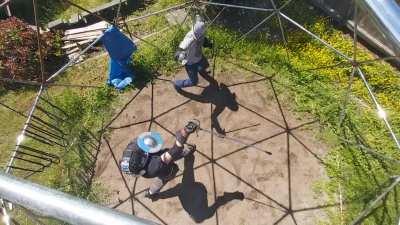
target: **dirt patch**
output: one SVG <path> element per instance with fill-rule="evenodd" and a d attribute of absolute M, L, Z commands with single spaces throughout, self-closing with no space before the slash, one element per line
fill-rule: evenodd
<path fill-rule="evenodd" d="M 280 108 L 273 89 L 268 81 L 257 75 L 238 69 L 235 73 L 218 74 L 215 78 L 220 84 L 215 87 L 210 87 L 209 83 L 202 78 L 199 87 L 187 88 L 184 93 L 177 93 L 169 81 L 159 80 L 143 89 L 136 98 L 111 125 L 113 129 L 108 139 L 112 150 L 118 160 L 129 141 L 139 134 L 150 129 L 160 132 L 166 140 L 167 147 L 172 145 L 174 139 L 172 134 L 190 119 L 195 118 L 200 119 L 202 127 L 210 129 L 213 122 L 217 132 L 225 132 L 227 137 L 240 139 L 243 143 L 239 143 L 204 132 L 191 136 L 188 142 L 197 144 L 198 150 L 194 155 L 194 159 L 179 160 L 180 174 L 164 187 L 163 199 L 153 202 L 145 198 L 143 192 L 152 180 L 126 176 L 122 179 L 116 163 L 106 143 L 103 143 L 97 166 L 97 180 L 112 192 L 110 207 L 164 224 L 186 225 L 199 223 L 204 224 L 225 224 L 229 225 L 260 224 L 314 224 L 326 216 L 323 211 L 324 197 L 316 195 L 312 190 L 313 182 L 326 178 L 321 160 L 327 151 L 327 147 L 317 141 L 315 137 L 319 130 L 305 129 L 310 121 L 298 119 L 282 105 Z M 125 94 L 126 100 L 136 95 L 137 90 Z M 183 70 L 175 78 L 185 78 Z M 246 146 L 253 143 L 257 148 Z M 273 154 L 268 155 L 263 150 Z"/>

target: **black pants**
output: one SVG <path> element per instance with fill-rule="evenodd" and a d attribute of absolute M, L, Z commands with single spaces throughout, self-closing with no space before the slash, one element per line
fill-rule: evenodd
<path fill-rule="evenodd" d="M 176 174 L 179 170 L 178 166 L 173 162 L 171 162 L 167 164 L 161 160 L 161 155 L 168 151 L 172 157 L 173 155 L 173 161 L 178 160 L 182 158 L 183 146 L 179 148 L 176 144 L 170 149 L 166 149 L 154 155 L 151 155 L 146 170 L 146 174 L 143 175 L 143 177 L 148 178 L 154 178 L 154 180 L 151 184 L 149 190 L 151 194 L 158 193 L 165 184 L 170 180 L 174 178 Z"/>

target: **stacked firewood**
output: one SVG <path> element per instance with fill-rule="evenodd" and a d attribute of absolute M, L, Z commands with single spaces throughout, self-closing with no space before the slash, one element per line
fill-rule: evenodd
<path fill-rule="evenodd" d="M 107 22 L 102 21 L 102 22 L 97 23 L 84 27 L 66 30 L 63 38 L 64 44 L 63 48 L 70 59 L 77 57 L 82 50 L 92 43 L 95 39 L 99 37 L 109 25 Z M 81 57 L 77 60 L 78 62 L 83 60 L 83 56 L 79 56 Z"/>

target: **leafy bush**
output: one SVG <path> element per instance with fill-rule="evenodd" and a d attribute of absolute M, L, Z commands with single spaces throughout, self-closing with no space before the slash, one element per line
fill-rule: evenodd
<path fill-rule="evenodd" d="M 61 1 L 43 0 L 36 0 L 37 8 L 37 12 L 38 18 L 41 24 L 43 24 L 55 19 L 56 16 L 63 12 L 68 5 L 68 4 Z M 34 16 L 33 5 L 32 1 L 15 0 L 10 3 L 12 15 L 26 21 L 31 24 L 34 24 Z"/>
<path fill-rule="evenodd" d="M 49 22 L 58 19 L 67 19 L 74 14 L 82 13 L 83 11 L 74 6 L 71 5 L 66 2 L 62 1 L 46 0 L 36 0 L 37 8 L 37 14 L 40 24 L 44 25 Z M 13 15 L 24 20 L 32 24 L 34 23 L 34 19 L 33 6 L 32 1 L 18 0 L 13 0 L 11 3 L 11 10 Z M 83 7 L 87 9 L 91 9 L 99 6 L 106 3 L 111 2 L 111 0 L 73 0 L 74 3 Z"/>
<path fill-rule="evenodd" d="M 41 81 L 41 76 L 39 58 L 39 54 L 36 31 L 33 29 L 26 23 L 14 17 L 13 17 L 0 21 L 0 74 L 2 78 L 6 78 L 20 80 Z M 51 72 L 62 62 L 61 39 L 59 35 L 48 32 L 41 34 L 41 40 L 43 60 L 44 61 L 45 77 L 48 77 L 50 72 Z"/>

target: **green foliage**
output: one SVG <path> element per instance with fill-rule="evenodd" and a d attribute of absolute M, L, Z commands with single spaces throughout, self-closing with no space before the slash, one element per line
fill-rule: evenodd
<path fill-rule="evenodd" d="M 0 60 L 2 67 L 0 74 L 2 78 L 10 78 L 20 80 L 41 80 L 41 73 L 39 59 L 39 50 L 37 42 L 37 36 L 36 31 L 29 27 L 28 24 L 14 17 L 12 17 L 0 22 Z M 42 53 L 44 65 L 44 74 L 46 78 L 62 61 L 61 38 L 58 34 L 47 32 L 42 34 L 40 40 L 42 48 Z"/>
<path fill-rule="evenodd" d="M 37 13 L 40 24 L 44 26 L 47 23 L 54 20 L 62 18 L 63 19 L 67 19 L 74 14 L 81 13 L 83 11 L 74 6 L 72 6 L 67 3 L 62 1 L 46 0 L 36 0 L 37 8 Z M 11 5 L 11 8 L 13 15 L 26 21 L 33 23 L 34 19 L 33 6 L 32 1 L 18 0 L 14 0 Z M 110 2 L 112 0 L 73 0 L 72 2 L 81 6 L 87 9 L 91 9 L 99 6 L 106 3 Z"/>
<path fill-rule="evenodd" d="M 16 138 L 18 135 L 22 126 L 26 119 L 23 117 L 17 115 L 13 112 L 1 106 L 0 107 L 0 150 L 0 160 L 1 168 L 4 169 L 4 165 L 8 162 L 11 152 L 14 149 L 15 145 Z M 19 89 L 10 91 L 3 90 L 3 94 L 0 95 L 0 101 L 5 104 L 19 111 L 24 112 L 28 111 L 31 105 L 35 95 L 36 90 L 26 89 Z"/>

